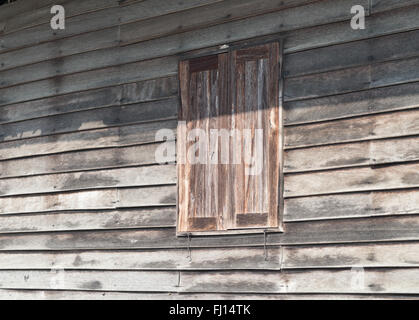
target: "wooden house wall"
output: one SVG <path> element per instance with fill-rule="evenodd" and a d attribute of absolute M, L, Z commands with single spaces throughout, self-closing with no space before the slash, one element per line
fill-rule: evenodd
<path fill-rule="evenodd" d="M 297 298 L 405 298 L 419 296 L 419 3 L 415 0 L 145 0 L 141 1 L 99 0 L 18 1 L 0 9 L 0 298 L 87 298 L 91 299 L 204 298 L 278 299 Z M 285 234 L 268 234 L 265 260 L 264 234 L 194 237 L 188 245 L 187 239 L 176 237 L 176 169 L 174 164 L 157 165 L 153 154 L 162 141 L 155 141 L 155 132 L 162 128 L 176 128 L 179 99 L 177 71 L 179 55 L 192 50 L 200 50 L 262 36 L 284 38 L 284 159 Z M 64 5 L 67 17 L 65 30 L 52 31 L 49 24 L 51 3 Z M 354 31 L 350 28 L 351 6 L 359 4 L 367 8 L 366 29 Z M 365 266 L 365 288 L 351 288 L 353 266 Z M 61 268 L 66 270 L 62 282 L 59 277 Z"/>

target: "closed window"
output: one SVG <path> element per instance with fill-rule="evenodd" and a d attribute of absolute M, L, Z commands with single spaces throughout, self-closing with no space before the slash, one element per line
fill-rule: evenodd
<path fill-rule="evenodd" d="M 280 44 L 273 43 L 237 49 L 215 55 L 181 61 L 179 70 L 181 101 L 177 138 L 178 188 L 178 233 L 276 228 L 280 228 L 282 140 L 282 110 L 280 94 Z"/>

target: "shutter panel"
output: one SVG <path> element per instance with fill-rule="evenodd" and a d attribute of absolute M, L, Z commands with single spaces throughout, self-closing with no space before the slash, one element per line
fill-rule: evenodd
<path fill-rule="evenodd" d="M 178 190 L 178 205 L 179 215 L 178 228 L 179 232 L 194 231 L 211 231 L 223 229 L 222 224 L 222 216 L 219 205 L 219 195 L 222 190 L 222 169 L 216 163 L 212 165 L 214 154 L 211 150 L 212 146 L 203 138 L 191 142 L 188 137 L 193 130 L 200 129 L 209 137 L 212 129 L 218 129 L 222 120 L 220 116 L 222 110 L 228 106 L 227 101 L 227 70 L 228 54 L 221 54 L 213 56 L 180 62 L 180 81 L 182 106 L 179 114 L 178 139 L 178 175 L 179 179 Z M 197 157 L 206 163 L 191 163 L 188 159 L 188 155 L 195 146 L 199 146 Z"/>
<path fill-rule="evenodd" d="M 279 43 L 274 43 L 233 51 L 228 54 L 222 54 L 181 62 L 179 71 L 181 99 L 177 140 L 178 165 L 178 232 L 209 231 L 254 228 L 279 227 L 279 183 L 282 146 L 281 134 L 282 124 L 279 94 Z M 191 163 L 188 154 L 194 154 L 194 148 L 199 144 L 198 158 L 206 159 L 206 163 Z M 198 129 L 205 133 L 206 143 L 200 145 L 201 138 L 192 140 L 187 137 Z M 221 136 L 207 141 L 206 137 L 211 137 L 211 129 L 217 129 Z M 213 157 L 217 157 L 217 163 L 212 164 Z"/>
<path fill-rule="evenodd" d="M 240 142 L 236 142 L 235 152 L 241 153 L 243 158 L 240 164 L 234 165 L 231 171 L 234 189 L 232 193 L 233 198 L 234 216 L 230 215 L 227 224 L 229 229 L 253 228 L 262 227 L 278 227 L 279 186 L 281 141 L 280 136 L 281 120 L 279 96 L 279 43 L 268 44 L 234 51 L 231 54 L 231 83 L 230 90 L 232 115 L 233 113 L 232 128 L 241 131 Z M 245 174 L 250 172 L 250 165 L 254 168 L 253 175 Z M 255 158 L 257 161 L 248 161 Z"/>

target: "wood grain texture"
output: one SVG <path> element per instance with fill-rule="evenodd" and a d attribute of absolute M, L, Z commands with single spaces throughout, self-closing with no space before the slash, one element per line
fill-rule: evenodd
<path fill-rule="evenodd" d="M 411 135 L 417 135 L 419 132 L 419 109 L 409 110 L 376 115 L 368 115 L 357 118 L 339 120 L 315 124 L 310 124 L 297 126 L 293 126 L 285 128 L 285 146 L 289 148 L 310 146 L 355 141 L 406 136 Z"/>
<path fill-rule="evenodd" d="M 57 173 L 62 173 L 76 171 L 83 171 L 126 167 L 157 164 L 156 157 L 156 152 L 160 149 L 166 147 L 163 144 L 158 143 L 135 146 L 105 149 L 77 151 L 58 154 L 0 161 L 0 178 L 20 177 L 24 176 Z M 171 163 L 176 161 L 174 154 Z"/>
<path fill-rule="evenodd" d="M 121 106 L 113 106 L 99 109 L 89 110 L 35 119 L 9 124 L 3 124 L 0 128 L 0 141 L 8 141 L 60 133 L 73 132 L 85 130 L 109 127 L 160 120 L 176 119 L 177 115 L 178 103 L 177 97 L 174 97 L 161 100 Z"/>
<path fill-rule="evenodd" d="M 419 11 L 419 6 L 411 6 L 413 7 L 400 8 L 387 11 L 380 14 L 370 15 L 366 20 L 366 29 L 354 31 L 347 21 L 343 22 L 338 22 L 331 24 L 319 25 L 308 28 L 304 28 L 287 32 L 284 35 L 287 39 L 284 45 L 284 52 L 289 53 L 338 44 L 381 36 L 400 32 L 404 32 L 418 29 L 419 26 L 417 18 Z"/>
<path fill-rule="evenodd" d="M 368 167 L 364 168 L 346 169 L 340 169 L 324 172 L 293 174 L 287 175 L 284 182 L 285 186 L 284 193 L 285 197 L 293 197 L 326 194 L 376 190 L 401 189 L 419 187 L 419 164 L 415 163 L 413 164 L 408 164 L 388 166 L 380 168 Z"/>
<path fill-rule="evenodd" d="M 284 271 L 280 273 L 278 272 L 262 272 L 258 273 L 246 272 L 237 273 L 231 272 L 215 272 L 201 273 L 183 272 L 181 275 L 182 287 L 182 291 L 191 292 L 246 292 L 250 293 L 259 292 L 308 293 L 312 292 L 335 293 L 417 293 L 419 284 L 415 278 L 417 277 L 418 269 L 410 269 L 366 270 L 364 274 L 364 285 L 358 287 L 353 284 L 356 278 L 356 273 L 350 270 L 329 271 L 331 270 L 320 270 L 301 272 Z"/>
<path fill-rule="evenodd" d="M 362 142 L 305 148 L 288 150 L 285 153 L 284 169 L 286 173 L 343 168 L 348 167 L 375 165 L 381 165 L 395 163 L 400 163 L 419 160 L 419 151 L 417 147 L 419 142 L 419 137 L 413 137 L 399 138 L 379 140 L 373 140 Z"/>
<path fill-rule="evenodd" d="M 378 267 L 417 267 L 419 263 L 418 250 L 419 243 L 415 242 L 409 242 L 405 243 L 381 244 L 377 243 L 373 244 L 319 246 L 301 247 L 285 247 L 283 251 L 283 269 L 289 269 L 322 268 L 336 268 L 362 266 L 365 268 Z"/>
<path fill-rule="evenodd" d="M 176 77 L 168 77 L 138 82 L 107 88 L 78 92 L 74 94 L 61 95 L 43 99 L 35 100 L 1 107 L 0 123 L 6 123 L 32 119 L 85 110 L 119 105 L 137 103 L 155 100 L 170 97 L 176 95 L 178 86 Z"/>
<path fill-rule="evenodd" d="M 293 77 L 335 70 L 363 65 L 367 64 L 406 58 L 419 55 L 419 32 L 416 30 L 410 32 L 394 34 L 386 36 L 354 42 L 331 46 L 289 54 L 286 57 L 286 63 L 284 66 L 284 75 L 287 77 Z"/>
<path fill-rule="evenodd" d="M 365 218 L 372 216 L 399 215 L 419 214 L 419 192 L 417 188 L 412 190 L 386 191 L 347 194 L 318 196 L 288 199 L 285 201 L 284 216 L 284 221 L 299 221 L 316 220 L 354 217 Z"/>
<path fill-rule="evenodd" d="M 257 270 L 270 269 L 277 270 L 280 266 L 280 248 L 268 248 L 268 260 L 264 260 L 264 248 L 211 248 L 209 249 L 193 249 L 191 252 L 191 259 L 189 259 L 187 249 L 157 250 L 100 251 L 60 252 L 44 252 L 22 253 L 18 252 L 10 253 L 0 253 L 0 269 L 24 269 L 26 265 L 30 265 L 32 269 L 50 269 L 54 268 L 88 270 L 94 269 L 107 270 L 216 270 L 234 270 L 253 269 Z"/>
<path fill-rule="evenodd" d="M 285 86 L 284 97 L 286 101 L 290 101 L 313 98 L 375 88 L 386 86 L 418 81 L 419 79 L 419 73 L 415 66 L 419 63 L 419 58 L 415 57 L 398 61 L 385 62 L 371 65 L 317 74 L 285 79 Z"/>
<path fill-rule="evenodd" d="M 298 101 L 293 101 L 284 103 L 284 124 L 287 125 L 299 124 L 344 118 L 362 115 L 371 115 L 377 113 L 395 110 L 412 109 L 419 107 L 418 99 L 419 97 L 417 93 L 419 88 L 419 82 L 405 84 L 344 94 Z"/>
<path fill-rule="evenodd" d="M 30 6 L 26 5 L 26 9 L 25 11 L 5 20 L 5 25 L 4 32 L 5 34 L 40 25 L 45 23 L 49 23 L 51 18 L 51 14 L 50 12 L 52 5 L 62 5 L 65 7 L 66 17 L 70 17 L 92 11 L 100 10 L 108 7 L 117 6 L 118 2 L 115 0 L 103 0 L 105 1 L 91 0 L 84 1 L 78 0 L 73 1 L 65 0 L 57 0 L 55 1 L 46 0 L 42 1 L 37 1 L 37 6 L 29 10 Z"/>
<path fill-rule="evenodd" d="M 75 151 L 91 149 L 98 149 L 108 147 L 116 147 L 152 143 L 162 141 L 162 139 L 156 139 L 156 133 L 161 129 L 169 129 L 174 130 L 177 124 L 176 120 L 169 120 L 158 122 L 144 123 L 119 127 L 108 128 L 78 132 L 25 139 L 0 143 L 0 158 L 1 160 L 40 155 L 53 154 L 70 151 Z"/>
<path fill-rule="evenodd" d="M 237 41 L 259 36 L 315 25 L 319 23 L 347 20 L 350 16 L 351 3 L 346 0 L 333 1 L 317 1 L 304 6 L 286 9 L 268 14 L 230 22 L 228 28 L 223 24 L 173 35 L 123 47 L 114 47 L 98 51 L 93 51 L 71 56 L 63 57 L 20 68 L 19 72 L 7 71 L 3 81 L 5 86 L 14 85 L 28 81 L 33 81 L 60 76 L 68 75 L 72 73 L 104 68 L 160 57 L 165 57 L 210 46 L 221 45 L 227 42 Z M 211 35 L 203 39 L 200 34 L 204 33 Z M 322 12 L 322 15 L 313 15 L 312 12 Z M 368 0 L 361 1 L 366 5 Z M 278 24 L 278 20 L 283 22 Z M 161 23 L 165 24 L 163 19 Z"/>
<path fill-rule="evenodd" d="M 45 42 L 57 40 L 62 38 L 118 25 L 122 23 L 150 18 L 154 16 L 162 15 L 203 5 L 216 2 L 221 0 L 192 0 L 169 2 L 159 0 L 155 1 L 136 1 L 129 5 L 124 6 L 120 6 L 118 2 L 114 1 L 115 6 L 110 6 L 106 7 L 106 2 L 101 10 L 94 10 L 68 17 L 65 30 L 59 30 L 55 32 L 50 27 L 49 23 L 38 25 L 12 33 L 3 35 L 0 44 L 1 51 L 10 50 Z M 98 1 L 93 7 L 100 9 Z"/>
<path fill-rule="evenodd" d="M 13 90 L 6 88 L 0 89 L 0 105 L 10 104 L 68 93 L 118 85 L 126 83 L 130 83 L 176 75 L 177 69 L 177 57 L 169 57 L 150 61 L 143 61 L 131 64 L 127 64 L 88 71 L 78 73 L 64 76 L 58 76 L 44 80 L 24 84 L 14 87 Z"/>
<path fill-rule="evenodd" d="M 0 299 L 11 300 L 92 300 L 178 300 L 182 301 L 201 300 L 211 300 L 215 301 L 226 300 L 306 300 L 399 300 L 416 300 L 418 296 L 399 294 L 395 295 L 387 294 L 254 294 L 232 293 L 221 293 L 217 294 L 211 293 L 200 293 L 196 294 L 190 293 L 153 293 L 151 296 L 150 293 L 119 292 L 99 291 L 80 291 L 74 290 L 70 291 L 50 290 L 35 290 L 13 289 L 0 289 Z"/>
<path fill-rule="evenodd" d="M 49 252 L 6 252 L 0 253 L 0 269 L 25 269 L 28 263 L 33 270 L 40 269 L 119 270 L 250 270 L 283 270 L 288 269 L 304 271 L 308 269 L 319 268 L 350 268 L 356 266 L 361 266 L 365 268 L 382 267 L 392 268 L 397 267 L 417 267 L 419 263 L 418 248 L 418 242 L 411 243 L 371 244 L 332 245 L 268 247 L 267 252 L 267 261 L 264 257 L 264 251 L 263 247 L 237 248 L 208 248 L 204 249 L 192 248 L 190 260 L 186 249 L 154 250 L 103 251 Z"/>
<path fill-rule="evenodd" d="M 143 166 L 139 167 L 110 169 L 81 172 L 64 173 L 5 179 L 0 180 L 0 196 L 18 195 L 67 191 L 117 187 L 128 187 L 139 186 L 160 185 L 176 183 L 176 169 L 174 165 L 158 165 L 156 166 Z"/>
<path fill-rule="evenodd" d="M 154 208 L 119 210 L 105 210 L 107 211 L 90 210 L 67 212 L 55 212 L 42 214 L 22 215 L 0 215 L 0 223 L 1 221 L 0 233 L 15 233 L 34 232 L 57 231 L 86 230 L 126 229 L 137 228 L 144 228 L 168 226 L 175 226 L 176 216 L 176 212 L 174 207 L 166 208 Z"/>
<path fill-rule="evenodd" d="M 1 197 L 0 202 L 1 213 L 8 214 L 43 212 L 74 210 L 103 209 L 111 209 L 129 207 L 169 206 L 176 206 L 176 194 L 174 186 L 145 187 L 145 186 L 140 188 L 130 187 L 132 188 L 116 189 L 87 190 L 72 192 L 62 192 L 49 194 Z"/>
<path fill-rule="evenodd" d="M 385 11 L 389 11 L 402 7 L 406 7 L 419 4 L 418 0 L 404 0 L 393 2 L 395 1 L 387 0 L 372 0 L 371 6 L 372 8 L 372 13 L 375 13 Z"/>
<path fill-rule="evenodd" d="M 287 222 L 284 234 L 274 233 L 268 235 L 267 241 L 268 245 L 297 245 L 320 244 L 354 243 L 392 241 L 419 241 L 419 220 L 417 215 L 409 216 L 367 217 L 356 219 L 333 219 L 325 221 Z M 83 231 L 0 235 L 0 250 L 5 251 L 28 250 L 82 250 L 117 249 L 188 248 L 188 239 L 184 237 L 176 237 L 176 228 L 151 228 L 153 229 L 127 230 L 107 230 L 97 231 L 93 230 Z M 266 241 L 262 232 L 258 234 L 245 234 L 221 236 L 199 237 L 193 237 L 190 244 L 190 248 L 217 247 L 240 247 L 263 246 Z"/>

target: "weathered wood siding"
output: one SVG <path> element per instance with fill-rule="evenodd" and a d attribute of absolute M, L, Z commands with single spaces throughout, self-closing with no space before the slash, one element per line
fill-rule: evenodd
<path fill-rule="evenodd" d="M 141 1 L 97 0 L 20 1 L 0 8 L 0 298 L 78 298 L 82 299 L 125 298 L 139 299 L 156 298 L 242 298 L 284 299 L 295 298 L 405 298 L 419 296 L 419 3 L 415 0 L 145 0 Z M 284 233 L 267 235 L 266 260 L 263 234 L 193 237 L 189 245 L 187 239 L 176 237 L 176 165 L 155 163 L 154 153 L 162 141 L 155 141 L 155 133 L 162 128 L 176 129 L 179 103 L 178 72 L 179 55 L 188 51 L 215 48 L 226 43 L 264 36 L 284 39 L 284 198 Z M 49 22 L 51 4 L 64 4 L 67 16 L 65 30 L 52 31 Z M 353 31 L 350 26 L 352 5 L 362 5 L 367 9 L 366 30 Z M 365 266 L 365 287 L 351 287 L 353 266 Z"/>

